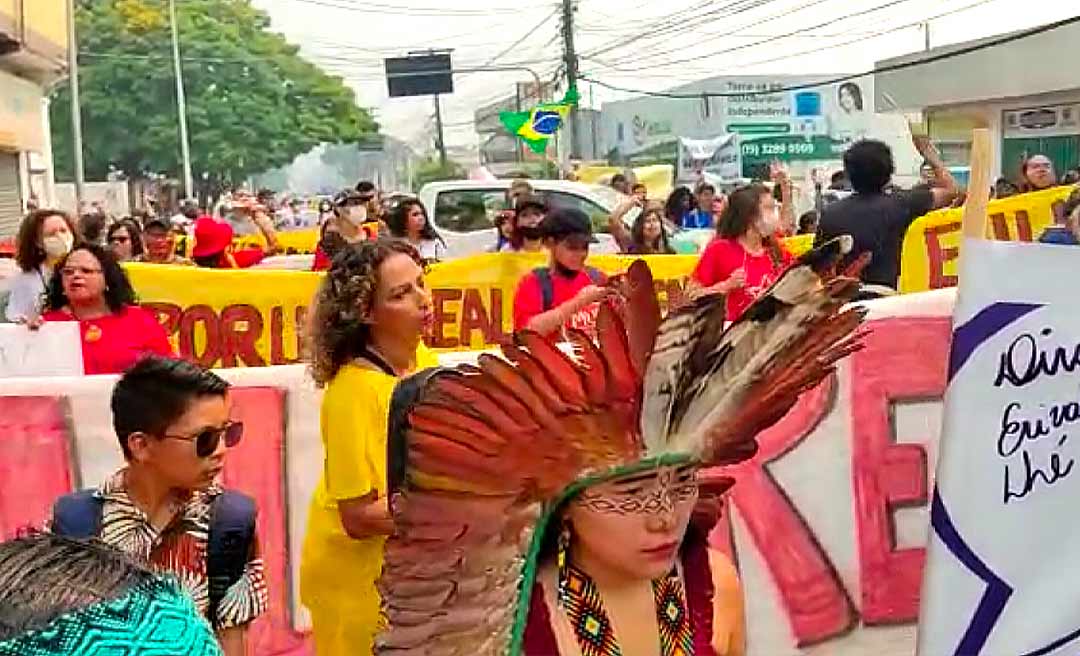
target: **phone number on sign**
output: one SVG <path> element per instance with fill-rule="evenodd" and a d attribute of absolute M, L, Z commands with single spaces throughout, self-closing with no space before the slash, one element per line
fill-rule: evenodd
<path fill-rule="evenodd" d="M 815 145 L 811 142 L 807 142 L 755 143 L 751 142 L 742 144 L 742 154 L 745 156 L 758 157 L 794 155 L 812 155 L 815 151 Z"/>

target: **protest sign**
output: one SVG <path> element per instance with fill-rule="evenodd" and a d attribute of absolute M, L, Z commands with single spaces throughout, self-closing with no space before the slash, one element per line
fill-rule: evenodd
<path fill-rule="evenodd" d="M 78 322 L 51 322 L 43 325 L 37 330 L 31 330 L 24 325 L 0 324 L 0 378 L 43 376 L 64 376 L 81 375 L 83 371 L 80 330 Z"/>
<path fill-rule="evenodd" d="M 677 180 L 682 181 L 698 180 L 700 173 L 706 173 L 726 181 L 739 180 L 742 176 L 742 163 L 739 145 L 739 134 L 729 133 L 710 139 L 700 139 L 678 138 L 678 159 Z"/>
<path fill-rule="evenodd" d="M 901 273 L 898 286 L 901 293 L 908 293 L 957 286 L 957 271 L 961 242 L 961 209 L 948 209 L 932 212 L 918 219 L 908 228 L 903 243 L 901 259 Z M 1036 241 L 1046 227 L 1062 220 L 1062 207 L 1074 187 L 1058 187 L 1047 190 L 991 201 L 988 207 L 987 233 L 990 238 L 1001 241 Z"/>
<path fill-rule="evenodd" d="M 208 367 L 262 366 L 298 362 L 302 351 L 302 329 L 308 308 L 322 277 L 319 273 L 266 269 L 228 270 L 129 264 L 127 270 L 143 307 L 156 313 L 180 355 Z M 426 340 L 431 347 L 442 350 L 463 350 L 488 348 L 508 338 L 512 328 L 513 297 L 520 279 L 532 269 L 547 264 L 546 254 L 482 254 L 432 265 L 425 278 L 432 295 L 435 323 Z M 652 271 L 661 304 L 682 294 L 698 256 L 632 256 L 598 255 L 589 258 L 589 264 L 609 274 L 623 273 L 635 259 L 646 259 Z M 787 239 L 784 244 L 796 256 L 811 247 L 812 235 Z"/>
<path fill-rule="evenodd" d="M 1072 286 L 1054 283 L 1074 278 L 1080 269 L 1080 249 L 1067 246 L 999 242 L 968 238 L 963 241 L 959 298 L 955 312 L 941 451 L 931 519 L 933 529 L 921 611 L 919 650 L 923 655 L 1057 654 L 1062 647 L 1075 654 L 1080 638 L 1080 624 L 1075 611 L 1080 602 L 1080 589 L 1070 583 L 1080 577 L 1080 532 L 1068 514 L 1080 493 L 1080 434 L 1080 319 Z"/>

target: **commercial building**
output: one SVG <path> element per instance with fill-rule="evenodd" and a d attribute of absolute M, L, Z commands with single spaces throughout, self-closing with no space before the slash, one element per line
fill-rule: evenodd
<path fill-rule="evenodd" d="M 928 132 L 950 166 L 965 166 L 969 159 L 972 128 L 987 127 L 993 135 L 993 174 L 1016 180 L 1024 156 L 1040 153 L 1052 158 L 1059 173 L 1080 164 L 1080 81 L 1070 63 L 1076 58 L 1076 45 L 1080 40 L 1080 22 L 1072 20 L 1028 36 L 1018 33 L 951 45 L 916 54 L 877 62 L 877 70 L 917 63 L 908 68 L 875 73 L 874 102 L 877 111 L 921 111 Z M 926 59 L 938 60 L 919 65 Z"/>
<path fill-rule="evenodd" d="M 68 2 L 64 0 L 0 0 L 0 238 L 14 235 L 28 202 L 33 198 L 44 204 L 52 203 L 52 162 L 48 123 L 48 93 L 51 86 L 65 75 L 68 47 L 66 22 Z"/>
<path fill-rule="evenodd" d="M 602 105 L 602 144 L 610 160 L 633 164 L 675 159 L 678 139 L 713 139 L 732 132 L 739 135 L 742 174 L 746 177 L 761 176 L 772 160 L 786 161 L 797 175 L 813 169 L 839 168 L 843 151 L 853 140 L 871 135 L 892 144 L 901 174 L 914 175 L 918 168 L 906 123 L 900 114 L 876 114 L 872 105 L 874 79 L 868 76 L 831 84 L 818 84 L 823 80 L 837 79 L 838 75 L 782 76 L 721 76 L 705 79 L 657 93 Z"/>

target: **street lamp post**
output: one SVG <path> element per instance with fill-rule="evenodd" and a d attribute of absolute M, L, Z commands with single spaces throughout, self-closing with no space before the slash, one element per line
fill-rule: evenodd
<path fill-rule="evenodd" d="M 82 215 L 82 202 L 85 197 L 85 179 L 81 119 L 80 94 L 78 62 L 78 52 L 75 11 L 75 0 L 69 0 L 68 7 L 67 27 L 68 37 L 68 61 L 71 104 L 72 139 L 73 143 L 73 158 L 75 181 L 75 216 Z"/>
<path fill-rule="evenodd" d="M 182 73 L 178 35 L 178 26 L 176 17 L 175 0 L 168 0 L 169 6 L 173 56 L 175 73 L 177 105 L 183 173 L 183 178 L 185 198 L 194 198 L 194 193 L 186 115 L 186 101 Z"/>

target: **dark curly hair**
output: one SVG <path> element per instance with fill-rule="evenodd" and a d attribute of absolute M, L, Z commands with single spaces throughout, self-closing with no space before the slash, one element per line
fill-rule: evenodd
<path fill-rule="evenodd" d="M 693 207 L 694 199 L 693 191 L 684 186 L 679 186 L 673 190 L 666 200 L 664 212 L 666 217 L 673 223 L 680 226 L 684 213 Z"/>
<path fill-rule="evenodd" d="M 78 234 L 75 222 L 71 215 L 63 211 L 54 209 L 40 209 L 29 213 L 21 223 L 16 240 L 17 244 L 17 251 L 15 257 L 16 262 L 22 271 L 29 272 L 37 270 L 46 259 L 46 255 L 42 247 L 38 242 L 41 235 L 42 226 L 47 218 L 54 216 L 61 216 L 66 223 L 73 237 Z"/>
<path fill-rule="evenodd" d="M 379 279 L 379 270 L 384 261 L 396 254 L 406 254 L 421 266 L 422 261 L 416 249 L 406 242 L 392 239 L 381 239 L 348 245 L 337 254 L 316 295 L 311 321 L 308 327 L 309 340 L 308 349 L 312 377 L 319 386 L 323 386 L 333 379 L 343 366 L 363 352 L 370 338 L 370 327 L 364 320 L 371 312 Z"/>
<path fill-rule="evenodd" d="M 96 258 L 101 266 L 105 282 L 104 299 L 110 310 L 115 313 L 121 311 L 124 307 L 136 304 L 137 300 L 134 290 L 126 274 L 110 251 L 96 244 L 78 243 L 73 247 L 72 251 L 57 264 L 56 271 L 61 272 L 71 255 L 80 251 L 88 252 Z M 62 275 L 54 275 L 50 281 L 46 298 L 46 310 L 60 310 L 70 305 L 63 288 Z"/>
<path fill-rule="evenodd" d="M 418 200 L 414 198 L 407 198 L 397 203 L 391 210 L 387 219 L 387 225 L 395 238 L 403 239 L 408 236 L 408 214 L 413 206 L 418 206 L 424 214 L 425 223 L 420 236 L 427 240 L 436 240 L 445 243 L 434 227 L 424 205 Z"/>
<path fill-rule="evenodd" d="M 892 152 L 888 145 L 880 141 L 867 139 L 858 141 L 848 148 L 843 155 L 844 169 L 853 189 L 858 193 L 871 194 L 881 193 L 891 179 L 895 171 L 895 167 Z"/>
<path fill-rule="evenodd" d="M 133 258 L 144 254 L 144 246 L 142 234 L 142 229 L 137 221 L 131 217 L 126 217 L 109 226 L 106 235 L 106 243 L 109 244 L 114 234 L 122 228 L 126 230 L 130 240 Z"/>

